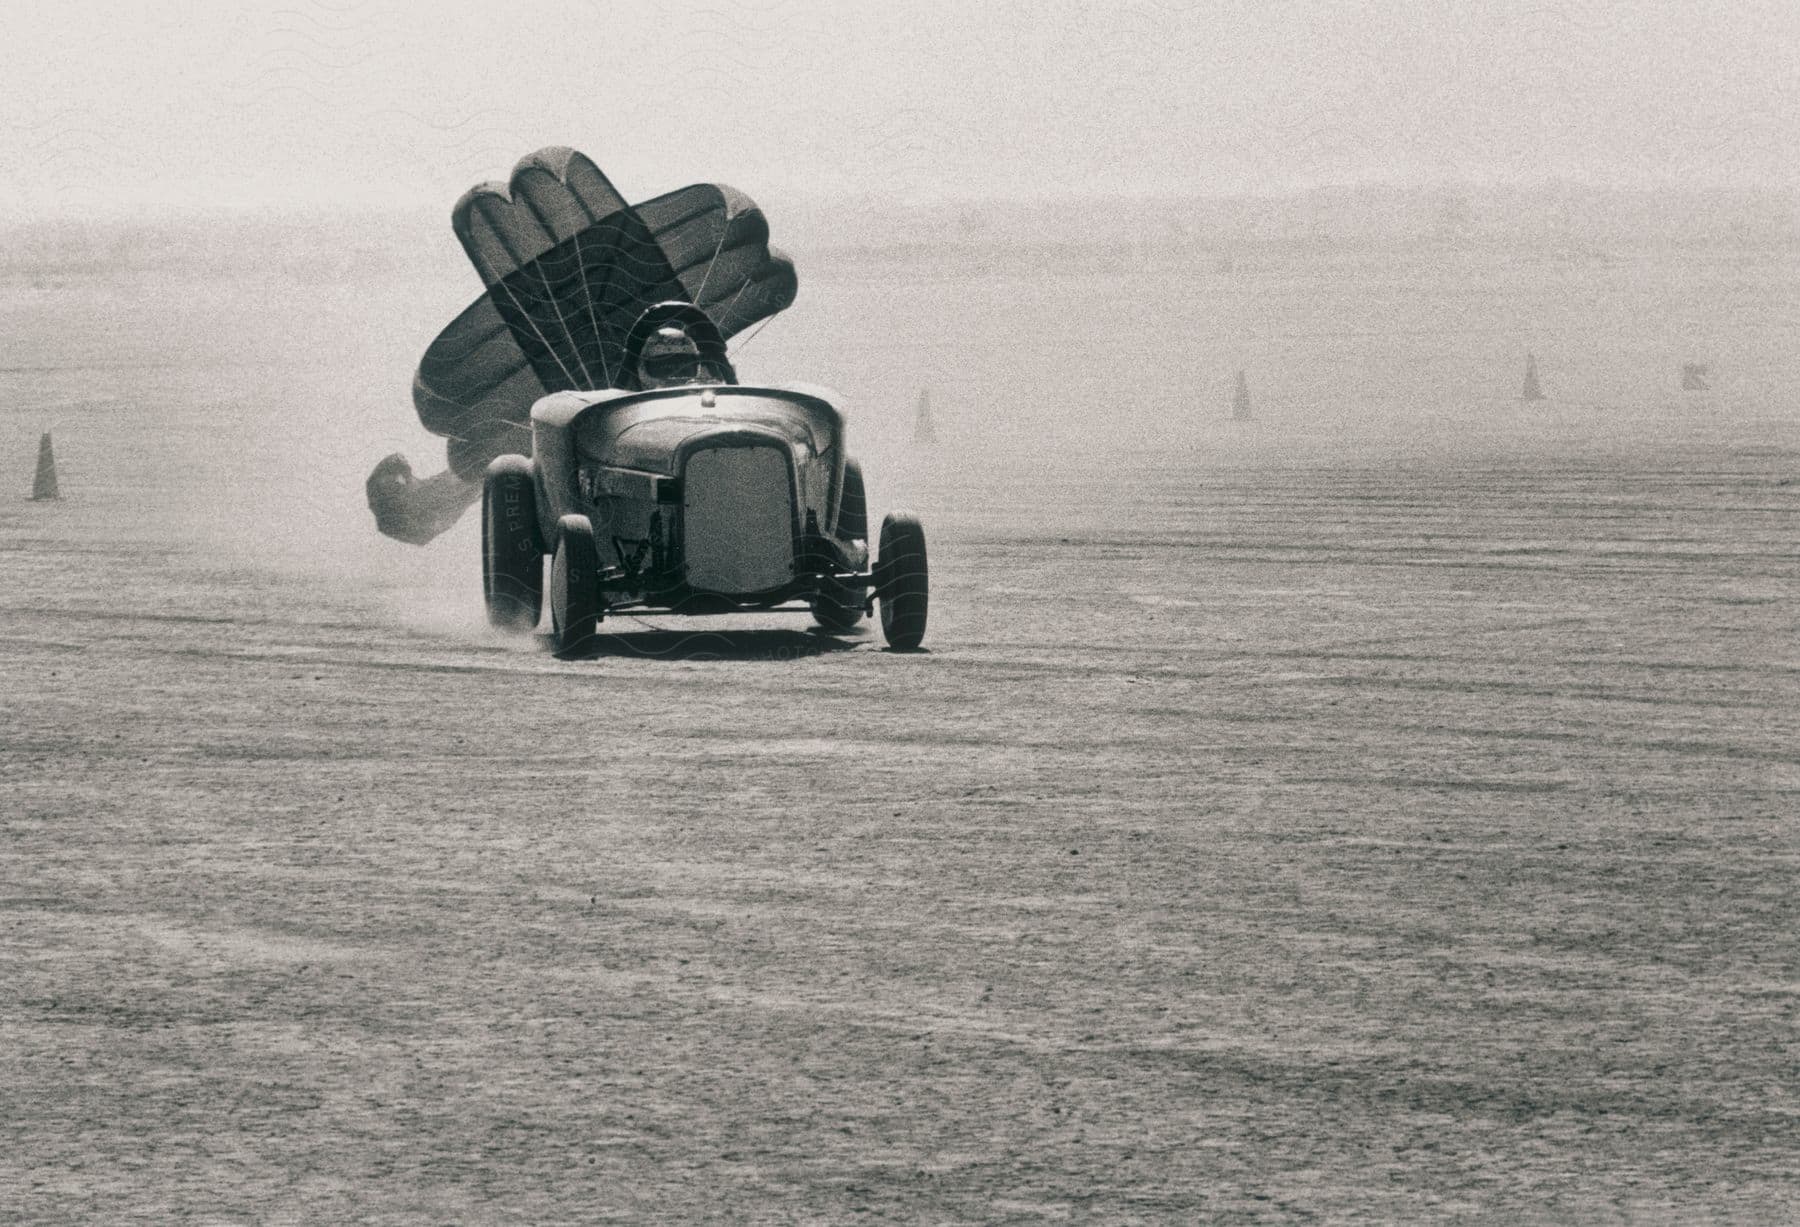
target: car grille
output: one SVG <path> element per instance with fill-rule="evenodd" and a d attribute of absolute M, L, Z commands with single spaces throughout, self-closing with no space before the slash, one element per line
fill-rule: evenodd
<path fill-rule="evenodd" d="M 687 584 L 695 590 L 735 595 L 757 593 L 774 589 L 792 578 L 794 559 L 794 517 L 788 457 L 783 449 L 769 446 L 736 446 L 703 449 L 690 454 L 683 479 L 683 546 Z"/>

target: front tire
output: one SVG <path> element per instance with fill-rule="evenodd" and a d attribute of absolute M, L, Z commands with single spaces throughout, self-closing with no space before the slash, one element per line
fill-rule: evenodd
<path fill-rule="evenodd" d="M 554 649 L 559 656 L 579 655 L 590 649 L 602 614 L 598 578 L 599 569 L 598 552 L 591 523 L 586 516 L 568 515 L 559 520 L 556 546 L 551 569 L 551 600 Z"/>
<path fill-rule="evenodd" d="M 494 627 L 514 633 L 527 633 L 539 623 L 543 594 L 543 548 L 539 535 L 535 502 L 535 483 L 531 461 L 517 454 L 496 458 L 487 469 L 483 485 L 482 538 L 483 593 L 488 621 Z"/>
<path fill-rule="evenodd" d="M 900 511 L 888 514 L 881 527 L 877 568 L 880 579 L 878 597 L 883 634 L 891 648 L 910 651 L 920 646 L 926 629 L 929 606 L 929 582 L 925 534 L 919 519 L 911 512 Z"/>

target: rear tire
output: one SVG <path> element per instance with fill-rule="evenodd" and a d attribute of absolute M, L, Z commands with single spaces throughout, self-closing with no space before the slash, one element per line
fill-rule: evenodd
<path fill-rule="evenodd" d="M 556 547 L 551 568 L 551 601 L 554 649 L 559 656 L 579 655 L 591 649 L 602 613 L 598 580 L 598 552 L 590 521 L 585 516 L 569 515 L 559 521 Z"/>
<path fill-rule="evenodd" d="M 531 461 L 517 454 L 497 458 L 487 469 L 483 487 L 482 538 L 483 593 L 488 621 L 494 627 L 514 633 L 527 633 L 537 626 L 541 614 L 544 575 L 543 552 L 537 523 L 534 476 Z"/>
<path fill-rule="evenodd" d="M 866 541 L 868 536 L 867 505 L 864 479 L 860 463 L 852 459 L 846 461 L 835 535 L 841 539 Z"/>
<path fill-rule="evenodd" d="M 898 511 L 889 514 L 883 521 L 880 536 L 877 572 L 881 578 L 878 596 L 883 634 L 891 648 L 910 651 L 920 646 L 926 629 L 929 606 L 929 582 L 925 534 L 919 519 L 912 512 Z"/>

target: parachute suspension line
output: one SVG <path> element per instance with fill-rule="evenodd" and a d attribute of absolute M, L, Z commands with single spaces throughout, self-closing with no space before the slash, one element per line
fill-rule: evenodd
<path fill-rule="evenodd" d="M 538 321 L 501 278 L 493 283 L 490 290 L 504 290 L 518 314 L 529 322 L 533 332 L 573 386 L 582 386 L 553 345 Z M 536 260 L 521 259 L 521 250 L 512 242 L 513 237 L 506 228 L 489 223 L 488 230 L 497 239 L 509 258 L 515 271 L 529 264 L 536 265 Z M 538 266 L 538 277 L 553 305 L 556 301 L 548 283 L 547 273 Z M 557 313 L 564 337 L 569 337 L 558 306 Z M 533 217 L 542 225 L 542 219 L 532 210 Z M 592 381 L 583 368 L 584 381 Z M 577 349 L 576 358 L 579 363 L 579 353 Z"/>
<path fill-rule="evenodd" d="M 747 346 L 776 316 L 772 314 L 763 318 L 757 325 L 737 346 L 737 352 L 740 357 Z"/>
<path fill-rule="evenodd" d="M 516 430 L 529 433 L 530 429 L 529 423 L 504 420 L 496 420 L 493 424 L 503 428 Z M 445 432 L 440 436 L 454 442 L 466 443 L 473 442 L 476 437 L 464 435 L 453 432 Z"/>
<path fill-rule="evenodd" d="M 572 385 L 576 385 L 575 375 L 568 368 L 542 331 L 536 320 L 502 280 L 494 283 L 492 290 L 503 290 L 517 312 L 530 323 L 533 332 L 561 369 Z"/>
<path fill-rule="evenodd" d="M 585 257 L 582 248 L 582 231 L 575 236 L 575 245 L 578 273 L 595 342 L 595 347 L 600 359 L 606 388 L 615 387 L 611 374 L 605 338 L 594 306 Z M 584 213 L 592 214 L 583 200 L 582 207 Z"/>
<path fill-rule="evenodd" d="M 716 323 L 729 317 L 737 302 L 753 283 L 753 278 L 746 278 L 730 300 L 714 318 Z M 725 326 L 720 324 L 721 329 Z"/>
<path fill-rule="evenodd" d="M 592 300 L 582 240 L 587 230 L 600 221 L 604 215 L 597 215 L 589 200 L 580 192 L 569 186 L 565 181 L 569 199 L 573 201 L 587 224 L 574 231 L 573 242 L 577 271 L 605 382 L 604 387 L 613 387 L 604 339 Z M 562 314 L 560 300 L 548 290 L 547 275 L 540 266 L 540 278 L 544 280 L 547 294 L 556 306 L 558 318 L 577 360 L 581 365 L 586 388 L 593 387 L 591 374 L 581 356 L 581 349 Z M 542 226 L 554 236 L 554 228 L 541 217 L 533 204 L 532 211 Z"/>
<path fill-rule="evenodd" d="M 703 306 L 705 289 L 710 279 L 710 275 L 717 262 L 730 228 L 730 216 L 722 218 L 723 223 L 720 228 L 720 235 L 713 254 L 709 261 L 701 283 L 694 296 L 694 305 L 704 310 Z"/>
<path fill-rule="evenodd" d="M 557 327 L 563 339 L 569 343 L 572 357 L 581 371 L 582 381 L 578 386 L 585 388 L 592 388 L 592 376 L 582 359 L 580 349 L 563 315 L 561 303 L 550 283 L 549 275 L 541 256 L 532 261 L 541 285 L 555 315 Z M 573 380 L 573 375 L 558 356 L 558 363 Z M 577 254 L 578 268 L 580 257 L 578 246 Z"/>

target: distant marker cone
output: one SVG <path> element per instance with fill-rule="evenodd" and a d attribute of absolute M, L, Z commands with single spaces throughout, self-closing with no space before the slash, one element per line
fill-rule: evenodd
<path fill-rule="evenodd" d="M 1540 385 L 1534 355 L 1527 353 L 1527 365 L 1520 397 L 1523 402 L 1540 401 L 1546 399 Z"/>
<path fill-rule="evenodd" d="M 931 415 L 929 389 L 922 389 L 920 395 L 916 411 L 915 422 L 914 443 L 925 444 L 935 442 L 935 431 Z"/>
<path fill-rule="evenodd" d="M 1251 402 L 1245 371 L 1241 370 L 1237 373 L 1236 384 L 1232 403 L 1234 420 L 1244 421 L 1252 418 Z"/>
<path fill-rule="evenodd" d="M 41 437 L 33 489 L 31 497 L 34 501 L 46 501 L 59 499 L 57 476 L 51 434 L 47 431 Z"/>
<path fill-rule="evenodd" d="M 1691 363 L 1685 363 L 1682 369 L 1682 390 L 1687 391 L 1710 391 L 1708 368 L 1705 364 Z"/>

